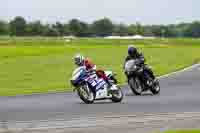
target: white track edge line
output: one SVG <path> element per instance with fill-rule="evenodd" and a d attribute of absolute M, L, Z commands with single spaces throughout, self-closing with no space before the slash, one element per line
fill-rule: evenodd
<path fill-rule="evenodd" d="M 197 67 L 200 66 L 200 64 L 195 64 L 193 65 L 192 65 L 188 67 L 181 69 L 183 70 L 177 70 L 179 71 L 172 72 L 168 74 L 162 75 L 158 77 L 159 79 L 164 78 L 171 76 L 175 74 L 181 73 L 187 71 L 188 71 Z"/>

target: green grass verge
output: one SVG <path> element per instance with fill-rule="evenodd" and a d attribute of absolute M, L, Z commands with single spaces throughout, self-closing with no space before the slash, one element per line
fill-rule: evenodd
<path fill-rule="evenodd" d="M 164 39 L 134 41 L 132 40 L 116 40 L 94 39 L 76 39 L 71 42 L 67 42 L 61 38 L 0 38 L 0 96 L 11 96 L 21 94 L 27 94 L 60 91 L 71 91 L 72 87 L 70 86 L 69 81 L 72 72 L 75 67 L 73 63 L 72 58 L 76 53 L 80 53 L 92 59 L 94 63 L 96 63 L 98 68 L 115 71 L 118 75 L 117 77 L 121 84 L 125 82 L 125 77 L 122 70 L 122 65 L 127 52 L 127 46 L 131 43 L 136 45 L 144 54 L 149 64 L 150 64 L 157 75 L 161 75 L 178 70 L 196 63 L 200 60 L 200 40 L 196 39 Z"/>
<path fill-rule="evenodd" d="M 167 131 L 163 133 L 200 133 L 200 130 L 194 129 L 196 130 L 181 130 Z"/>

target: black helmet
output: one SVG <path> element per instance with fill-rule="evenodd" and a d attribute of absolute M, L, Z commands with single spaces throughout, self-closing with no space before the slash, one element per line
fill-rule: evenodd
<path fill-rule="evenodd" d="M 137 49 L 133 46 L 132 45 L 128 47 L 128 55 L 131 56 L 135 56 L 137 53 Z"/>

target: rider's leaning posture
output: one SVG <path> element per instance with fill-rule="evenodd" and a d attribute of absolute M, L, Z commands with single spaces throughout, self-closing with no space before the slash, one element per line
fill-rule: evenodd
<path fill-rule="evenodd" d="M 108 85 L 108 89 L 109 87 L 110 89 L 111 85 L 109 81 L 107 76 L 106 76 L 104 71 L 102 70 L 96 70 L 96 66 L 89 58 L 85 58 L 85 57 L 79 54 L 78 54 L 74 56 L 74 61 L 75 65 L 79 66 L 77 67 L 84 66 L 85 66 L 87 71 L 89 72 L 93 72 L 95 71 L 98 77 L 99 77 L 103 78 Z"/>
<path fill-rule="evenodd" d="M 125 68 L 125 65 L 127 61 L 131 60 L 135 60 L 136 64 L 139 66 L 145 65 L 144 62 L 145 64 L 145 59 L 142 53 L 140 53 L 137 49 L 137 48 L 132 45 L 131 44 L 128 48 L 128 55 L 125 59 L 124 66 L 123 68 Z M 152 70 L 150 69 L 148 69 L 149 73 L 150 73 L 152 78 L 153 78 L 154 81 L 155 79 L 155 77 Z M 148 78 L 147 76 L 146 78 Z"/>

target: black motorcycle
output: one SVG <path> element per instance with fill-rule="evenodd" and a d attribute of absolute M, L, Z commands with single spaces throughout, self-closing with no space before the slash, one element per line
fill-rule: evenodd
<path fill-rule="evenodd" d="M 151 69 L 148 65 L 144 64 L 139 64 L 138 65 L 137 60 L 130 60 L 126 62 L 125 67 L 125 73 L 128 79 L 128 83 L 130 87 L 134 94 L 139 95 L 143 94 L 142 93 L 142 92 L 150 90 L 154 95 L 159 94 L 160 90 L 160 88 L 159 81 L 153 77 Z"/>

